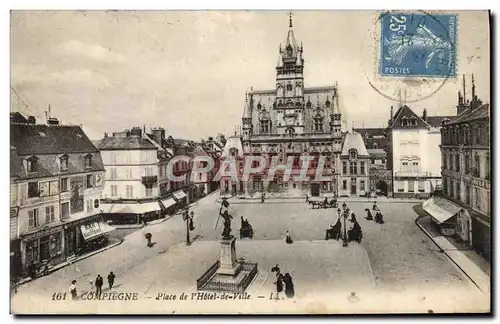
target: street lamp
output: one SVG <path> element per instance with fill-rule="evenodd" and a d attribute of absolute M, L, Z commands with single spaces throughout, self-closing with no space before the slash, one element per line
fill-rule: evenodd
<path fill-rule="evenodd" d="M 191 245 L 190 239 L 189 228 L 189 222 L 190 220 L 189 211 L 187 208 L 183 214 L 183 219 L 186 223 L 186 245 L 189 246 Z"/>
<path fill-rule="evenodd" d="M 347 207 L 346 203 L 344 202 L 342 205 L 343 210 L 344 222 L 344 228 L 343 243 L 342 247 L 347 247 L 348 245 L 347 235 L 346 226 L 346 222 L 349 214 L 349 210 Z"/>

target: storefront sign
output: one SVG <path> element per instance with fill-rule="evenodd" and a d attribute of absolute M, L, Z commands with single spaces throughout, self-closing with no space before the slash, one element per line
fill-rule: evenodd
<path fill-rule="evenodd" d="M 40 238 L 41 237 L 50 235 L 61 231 L 62 230 L 62 226 L 54 226 L 56 227 L 52 227 L 45 229 L 43 229 L 33 233 L 23 236 L 22 239 L 25 241 L 29 241 Z"/>
<path fill-rule="evenodd" d="M 97 236 L 102 233 L 102 231 L 99 225 L 99 223 L 95 222 L 91 222 L 93 223 L 90 223 L 83 225 L 80 227 L 82 235 L 86 241 L 87 240 Z"/>

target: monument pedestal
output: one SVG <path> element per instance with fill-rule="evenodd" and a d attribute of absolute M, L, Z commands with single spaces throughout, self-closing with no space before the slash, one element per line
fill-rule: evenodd
<path fill-rule="evenodd" d="M 237 262 L 236 251 L 235 243 L 237 238 L 233 237 L 228 240 L 221 240 L 221 248 L 220 261 L 220 265 L 217 271 L 217 274 L 224 275 L 233 276 L 237 276 L 241 268 L 241 263 Z"/>

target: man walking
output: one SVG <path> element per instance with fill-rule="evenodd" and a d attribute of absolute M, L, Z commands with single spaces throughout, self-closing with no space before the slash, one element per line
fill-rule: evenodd
<path fill-rule="evenodd" d="M 109 290 L 111 290 L 114 284 L 115 276 L 113 272 L 114 271 L 111 271 L 108 276 L 108 278 L 107 276 L 109 286 Z"/>
<path fill-rule="evenodd" d="M 101 295 L 102 291 L 103 282 L 103 278 L 98 274 L 95 281 L 96 291 L 96 295 L 99 296 Z"/>

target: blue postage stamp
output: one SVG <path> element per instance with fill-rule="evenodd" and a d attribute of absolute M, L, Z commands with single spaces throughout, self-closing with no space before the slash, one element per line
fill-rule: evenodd
<path fill-rule="evenodd" d="M 423 12 L 413 13 L 387 12 L 380 15 L 381 29 L 381 36 L 380 43 L 381 52 L 379 65 L 380 69 L 379 73 L 383 76 L 408 77 L 412 76 L 441 77 L 456 77 L 456 32 L 457 16 L 453 14 L 427 14 Z"/>

